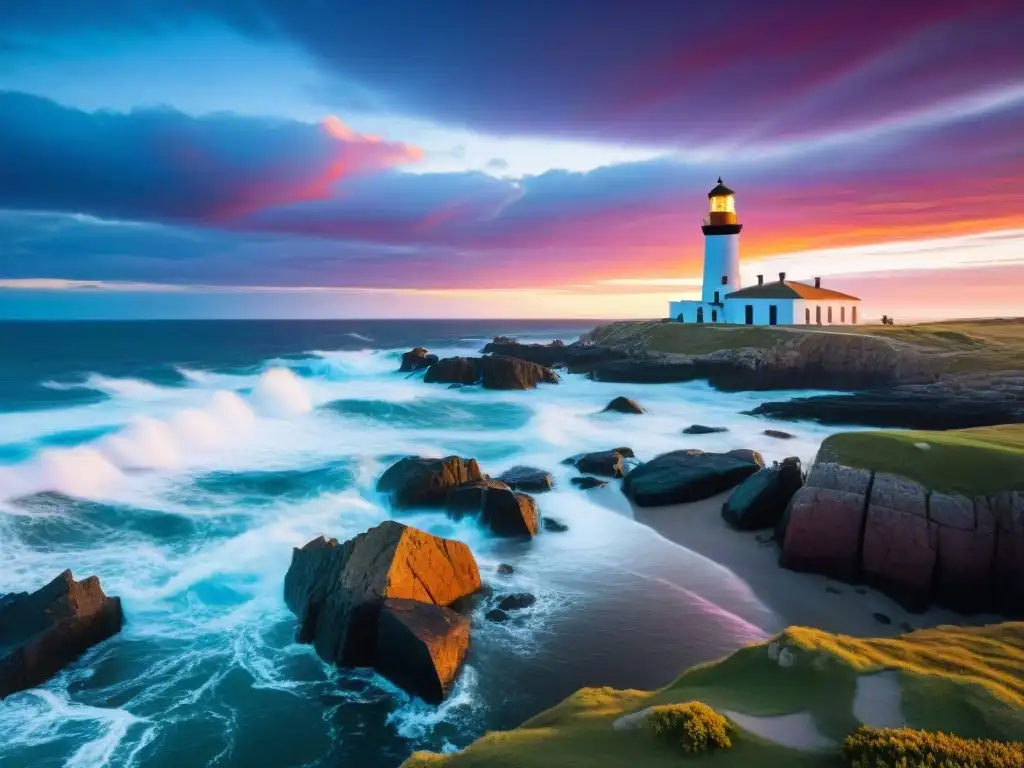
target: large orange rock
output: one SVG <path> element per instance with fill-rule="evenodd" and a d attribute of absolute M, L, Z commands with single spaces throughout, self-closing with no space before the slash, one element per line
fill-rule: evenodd
<path fill-rule="evenodd" d="M 431 703 L 439 703 L 446 697 L 452 686 L 469 648 L 470 626 L 468 619 L 445 607 L 404 599 L 388 599 L 384 604 L 380 613 L 377 630 L 376 669 L 395 684 Z"/>
<path fill-rule="evenodd" d="M 285 601 L 299 619 L 299 641 L 312 643 L 323 660 L 346 666 L 374 666 L 378 619 L 383 602 L 390 599 L 406 599 L 445 607 L 481 588 L 479 569 L 471 552 L 464 543 L 438 537 L 394 521 L 387 521 L 342 544 L 320 537 L 293 551 L 292 562 L 285 579 Z"/>
<path fill-rule="evenodd" d="M 96 575 L 76 582 L 70 570 L 66 570 L 48 584 L 33 593 L 10 594 L 0 597 L 0 699 L 19 691 L 40 685 L 92 647 L 119 632 L 124 621 L 119 597 L 106 597 Z"/>

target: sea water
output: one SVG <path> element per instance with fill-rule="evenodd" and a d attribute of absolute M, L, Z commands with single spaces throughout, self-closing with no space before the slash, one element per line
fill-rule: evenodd
<path fill-rule="evenodd" d="M 778 619 L 730 571 L 662 537 L 567 482 L 574 473 L 562 460 L 579 452 L 629 445 L 641 460 L 678 448 L 759 449 L 770 462 L 793 454 L 809 461 L 828 429 L 808 424 L 787 427 L 798 437 L 782 442 L 760 434 L 770 423 L 740 413 L 764 399 L 756 393 L 720 394 L 703 383 L 640 385 L 600 383 L 575 375 L 526 393 L 447 388 L 398 371 L 401 353 L 419 344 L 442 356 L 475 355 L 493 334 L 512 334 L 525 341 L 574 340 L 587 326 L 552 322 L 221 322 L 0 324 L 0 593 L 35 590 L 69 567 L 77 578 L 98 574 L 107 594 L 122 597 L 126 627 L 43 686 L 0 701 L 0 765 L 14 766 L 396 766 L 415 749 L 458 750 L 488 730 L 510 728 L 582 686 L 656 687 L 694 663 L 712 659 L 779 629 Z M 486 583 L 499 593 L 529 591 L 537 603 L 502 625 L 485 621 L 486 599 L 473 609 L 471 654 L 449 699 L 438 708 L 408 696 L 369 670 L 339 670 L 322 663 L 309 646 L 295 644 L 296 621 L 283 602 L 283 580 L 294 548 L 321 534 L 347 539 L 391 517 L 471 546 Z M 391 513 L 373 487 L 391 461 L 409 455 L 475 457 L 492 476 L 521 463 L 553 472 L 557 489 L 537 497 L 541 512 L 568 525 L 570 531 L 521 542 L 497 540 L 468 520 L 455 523 L 439 512 Z M 600 413 L 610 398 L 634 397 L 649 410 L 645 416 Z M 680 431 L 694 422 L 729 427 L 726 433 L 689 437 Z M 496 574 L 499 562 L 515 566 L 511 577 Z"/>

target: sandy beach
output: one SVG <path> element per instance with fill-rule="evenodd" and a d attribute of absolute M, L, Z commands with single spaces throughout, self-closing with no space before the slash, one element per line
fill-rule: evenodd
<path fill-rule="evenodd" d="M 756 597 L 786 625 L 801 625 L 854 636 L 895 636 L 913 630 L 946 624 L 987 624 L 1002 621 L 1001 617 L 984 615 L 967 617 L 942 608 L 932 608 L 923 613 L 910 613 L 888 597 L 868 587 L 850 585 L 816 574 L 797 573 L 778 566 L 779 549 L 772 538 L 772 531 L 738 531 L 728 526 L 721 517 L 720 510 L 729 493 L 724 493 L 700 502 L 643 509 L 634 505 L 620 492 L 616 483 L 593 492 L 596 501 L 651 528 L 664 538 L 704 556 L 727 569 L 747 584 Z M 888 617 L 890 624 L 875 617 Z"/>

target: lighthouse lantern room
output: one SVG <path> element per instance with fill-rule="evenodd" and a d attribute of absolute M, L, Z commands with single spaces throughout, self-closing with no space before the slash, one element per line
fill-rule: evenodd
<path fill-rule="evenodd" d="M 778 282 L 765 283 L 760 274 L 756 285 L 744 289 L 741 284 L 739 257 L 739 236 L 743 227 L 736 212 L 735 193 L 719 178 L 716 186 L 708 193 L 709 213 L 702 223 L 704 238 L 703 280 L 700 300 L 670 302 L 670 319 L 680 322 L 745 324 L 752 325 L 857 323 L 860 300 L 853 296 L 822 288 L 818 277 L 813 285 L 787 280 L 784 272 L 779 274 Z"/>

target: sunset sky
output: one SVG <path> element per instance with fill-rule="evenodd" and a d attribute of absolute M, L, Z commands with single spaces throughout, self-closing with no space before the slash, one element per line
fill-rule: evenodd
<path fill-rule="evenodd" d="M 668 300 L 697 296 L 708 193 L 719 175 L 737 192 L 744 277 L 781 272 L 862 296 L 868 317 L 889 313 L 901 320 L 1024 314 L 1024 8 L 1020 0 L 863 0 L 857 3 L 647 0 L 47 0 L 0 4 L 0 318 L 107 317 L 648 317 L 666 315 Z"/>

